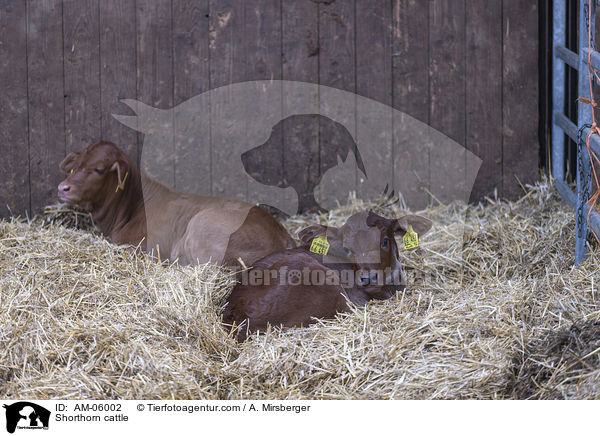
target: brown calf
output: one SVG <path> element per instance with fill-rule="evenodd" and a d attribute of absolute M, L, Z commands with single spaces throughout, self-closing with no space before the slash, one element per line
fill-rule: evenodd
<path fill-rule="evenodd" d="M 91 212 L 94 222 L 103 234 L 116 244 L 140 245 L 143 250 L 156 250 L 165 258 L 185 264 L 211 261 L 227 265 L 236 265 L 238 256 L 248 265 L 271 253 L 295 246 L 293 240 L 281 224 L 261 208 L 239 200 L 183 194 L 166 187 L 139 170 L 126 154 L 115 145 L 108 142 L 99 142 L 88 146 L 82 153 L 70 153 L 60 165 L 61 170 L 70 175 L 57 187 L 60 201 L 78 205 Z"/>
<path fill-rule="evenodd" d="M 348 301 L 358 306 L 362 306 L 372 299 L 383 300 L 391 297 L 406 286 L 406 277 L 400 264 L 395 236 L 404 236 L 410 227 L 419 235 L 425 234 L 431 227 L 431 221 L 420 216 L 410 215 L 397 219 L 386 219 L 370 211 L 355 214 L 340 228 L 313 225 L 300 231 L 301 246 L 270 255 L 256 262 L 250 271 L 242 275 L 241 281 L 232 291 L 223 315 L 224 324 L 239 326 L 236 337 L 242 341 L 248 333 L 265 330 L 269 324 L 290 327 L 310 324 L 316 318 L 333 318 L 336 313 L 349 310 Z"/>

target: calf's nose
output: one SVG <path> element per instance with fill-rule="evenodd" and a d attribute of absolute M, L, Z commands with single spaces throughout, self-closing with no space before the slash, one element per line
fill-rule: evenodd
<path fill-rule="evenodd" d="M 61 182 L 58 187 L 59 192 L 68 192 L 70 189 L 71 188 L 70 185 L 63 182 Z"/>
<path fill-rule="evenodd" d="M 377 270 L 373 272 L 361 272 L 359 275 L 359 280 L 361 285 L 364 286 L 373 285 L 378 283 L 378 278 L 379 278 Z"/>

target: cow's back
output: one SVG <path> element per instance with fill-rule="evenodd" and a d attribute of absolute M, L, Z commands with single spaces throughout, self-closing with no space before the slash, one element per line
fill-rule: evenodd
<path fill-rule="evenodd" d="M 238 265 L 238 257 L 247 265 L 251 265 L 257 260 L 269 254 L 295 246 L 291 237 L 285 229 L 277 220 L 264 210 L 247 202 L 233 199 L 187 195 L 169 191 L 162 192 L 160 198 L 153 201 L 153 213 L 158 217 L 154 221 L 158 223 L 155 227 L 148 226 L 149 240 L 161 241 L 167 249 L 171 260 L 177 259 L 183 264 L 213 262 L 231 266 Z"/>
<path fill-rule="evenodd" d="M 310 275 L 321 274 L 321 278 L 331 277 L 336 274 L 300 249 L 291 249 L 265 257 L 256 263 L 252 269 L 260 272 L 254 276 L 261 280 L 261 284 L 249 283 L 254 278 L 250 273 L 246 274 L 242 282 L 235 286 L 228 299 L 228 303 L 223 314 L 223 322 L 230 325 L 246 323 L 239 331 L 237 337 L 240 341 L 245 339 L 247 331 L 265 331 L 268 325 L 289 327 L 298 326 L 306 326 L 314 322 L 314 318 L 332 318 L 338 313 L 348 310 L 343 288 L 338 284 L 326 284 L 312 285 L 306 282 L 307 277 L 297 276 L 304 271 L 310 271 Z M 277 270 L 276 278 L 269 274 Z"/>
<path fill-rule="evenodd" d="M 295 243 L 287 231 L 275 218 L 262 208 L 254 205 L 248 212 L 244 221 L 240 227 L 232 233 L 229 239 L 223 261 L 225 265 L 236 265 L 238 257 L 241 257 L 247 265 L 252 265 L 257 261 L 272 253 L 280 252 L 286 249 L 295 247 Z"/>

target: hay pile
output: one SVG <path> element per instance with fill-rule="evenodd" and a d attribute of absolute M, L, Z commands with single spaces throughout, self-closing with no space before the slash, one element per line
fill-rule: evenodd
<path fill-rule="evenodd" d="M 372 303 L 366 308 L 303 329 L 275 330 L 238 345 L 219 324 L 219 313 L 231 286 L 231 275 L 212 265 L 185 267 L 161 264 L 150 258 L 110 244 L 99 235 L 41 220 L 0 222 L 0 398 L 242 399 L 285 398 L 303 399 L 562 398 L 600 398 L 599 303 L 598 285 L 600 260 L 598 248 L 593 248 L 584 266 L 573 270 L 574 218 L 570 210 L 561 204 L 548 181 L 532 187 L 524 198 L 516 202 L 488 201 L 484 206 L 438 205 L 422 213 L 434 220 L 434 227 L 416 251 L 402 254 L 411 288 L 393 300 Z M 400 206 L 379 202 L 367 204 L 355 199 L 326 215 L 296 216 L 285 222 L 292 232 L 312 221 L 340 223 L 353 213 L 369 206 L 386 215 L 401 215 Z"/>

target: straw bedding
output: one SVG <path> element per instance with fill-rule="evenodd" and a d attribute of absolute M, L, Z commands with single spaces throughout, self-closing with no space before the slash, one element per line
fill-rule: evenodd
<path fill-rule="evenodd" d="M 574 219 L 570 210 L 561 204 L 548 181 L 541 181 L 516 203 L 490 200 L 481 205 L 435 205 L 420 213 L 434 220 L 434 227 L 415 251 L 401 253 L 411 288 L 391 299 L 303 328 L 271 331 L 238 345 L 219 323 L 219 315 L 232 284 L 231 274 L 213 265 L 186 267 L 166 264 L 126 248 L 114 246 L 90 229 L 85 217 L 55 206 L 47 216 L 30 221 L 0 221 L 0 398 L 131 399 L 390 399 L 600 398 L 600 313 L 598 287 L 600 256 L 595 246 L 583 266 L 573 270 Z M 387 216 L 404 214 L 399 204 L 387 205 L 382 201 L 366 204 L 351 197 L 350 202 L 326 215 L 306 215 L 289 218 L 285 223 L 292 232 L 313 221 L 341 224 L 349 215 L 368 206 Z"/>

